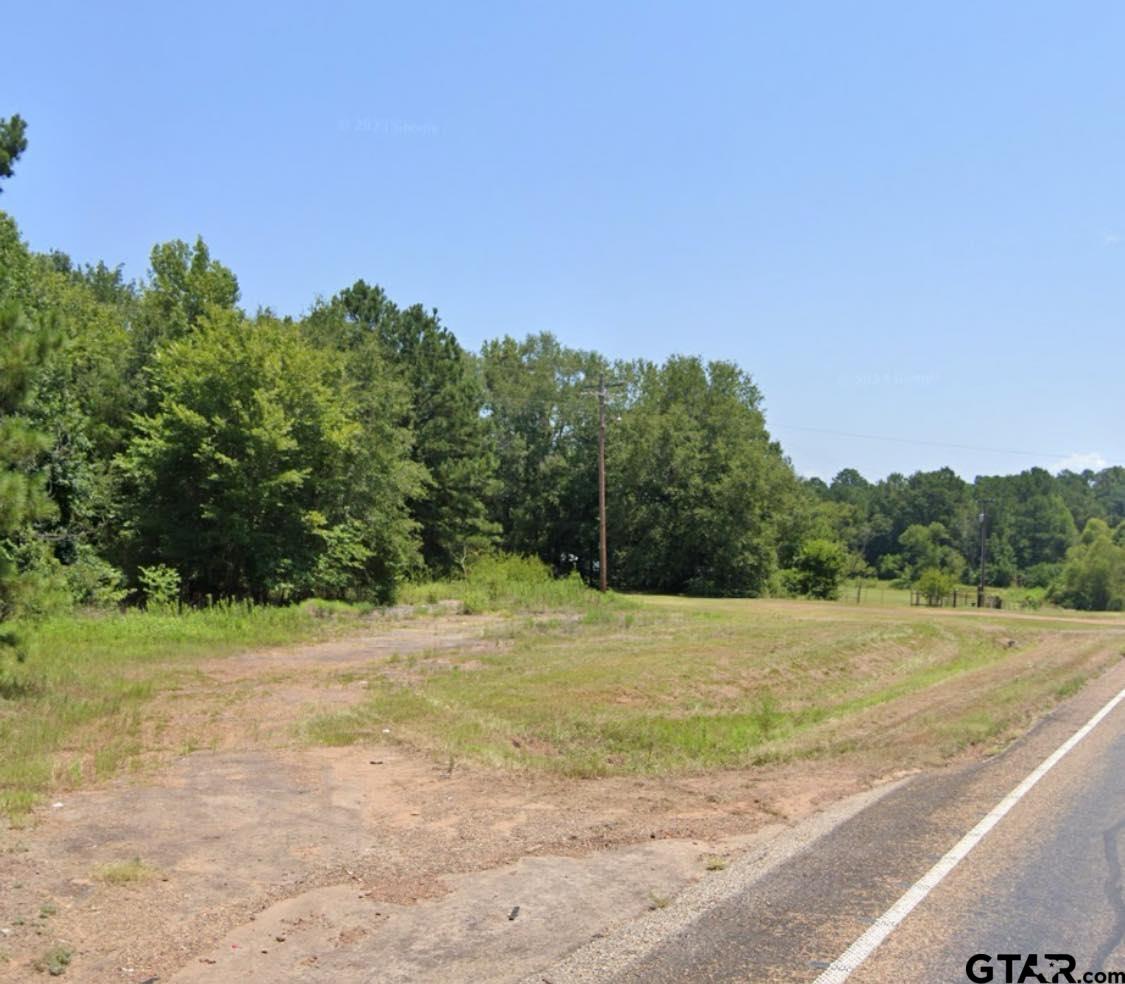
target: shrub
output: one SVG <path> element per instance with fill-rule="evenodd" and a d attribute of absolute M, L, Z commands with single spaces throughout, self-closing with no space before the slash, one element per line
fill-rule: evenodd
<path fill-rule="evenodd" d="M 70 600 L 63 568 L 46 542 L 38 539 L 30 539 L 13 546 L 8 555 L 13 561 L 19 576 L 5 581 L 5 589 L 0 598 L 0 618 L 38 617 L 60 612 L 69 607 Z"/>
<path fill-rule="evenodd" d="M 800 594 L 800 572 L 795 568 L 783 568 L 773 572 L 768 582 L 767 588 L 769 597 L 778 598 L 791 598 Z"/>
<path fill-rule="evenodd" d="M 1063 564 L 1042 562 L 1031 566 L 1022 575 L 1022 585 L 1028 588 L 1048 588 L 1055 580 L 1062 571 Z"/>
<path fill-rule="evenodd" d="M 914 588 L 926 597 L 927 604 L 935 607 L 941 605 L 944 599 L 952 593 L 956 583 L 953 575 L 936 568 L 932 567 L 924 570 L 914 583 Z"/>
<path fill-rule="evenodd" d="M 139 579 L 144 594 L 146 608 L 153 610 L 166 610 L 175 606 L 179 600 L 181 589 L 181 579 L 179 573 L 173 568 L 163 564 L 159 564 L 151 566 L 139 568 Z"/>
<path fill-rule="evenodd" d="M 842 544 L 826 539 L 812 539 L 803 544 L 796 559 L 797 583 L 799 592 L 814 598 L 831 599 L 838 597 L 840 584 L 844 576 L 847 564 L 847 554 Z"/>
<path fill-rule="evenodd" d="M 63 572 L 73 603 L 80 606 L 99 608 L 109 608 L 119 605 L 128 594 L 123 573 L 103 559 L 89 545 L 78 546 L 77 556 L 74 562 L 64 567 Z"/>
<path fill-rule="evenodd" d="M 587 609 L 593 606 L 624 604 L 623 599 L 611 592 L 603 595 L 587 586 L 577 571 L 559 579 L 554 577 L 549 567 L 536 557 L 498 553 L 482 556 L 471 564 L 464 579 L 403 585 L 398 595 L 405 603 L 432 604 L 441 599 L 460 600 L 466 613 L 494 610 L 540 611 L 566 609 Z"/>

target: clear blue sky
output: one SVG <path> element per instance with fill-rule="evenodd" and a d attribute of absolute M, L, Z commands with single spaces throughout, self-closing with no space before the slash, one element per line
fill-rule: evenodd
<path fill-rule="evenodd" d="M 738 360 L 764 389 L 768 423 L 802 473 L 827 477 L 850 465 L 873 477 L 949 464 L 967 477 L 1061 462 L 1125 464 L 1125 387 L 1121 384 L 1125 265 L 1125 6 L 1116 3 L 400 4 L 269 3 L 256 10 L 224 4 L 18 4 L 5 11 L 0 116 L 20 111 L 29 121 L 30 148 L 0 199 L 35 249 L 62 248 L 81 261 L 123 262 L 129 276 L 143 275 L 153 242 L 201 235 L 240 279 L 245 305 L 295 314 L 360 277 L 383 284 L 395 300 L 433 305 L 468 348 L 496 335 L 551 330 L 569 345 L 658 360 L 675 351 Z M 823 430 L 906 439 L 907 443 L 844 436 Z M 936 447 L 924 442 L 977 446 L 999 451 Z"/>

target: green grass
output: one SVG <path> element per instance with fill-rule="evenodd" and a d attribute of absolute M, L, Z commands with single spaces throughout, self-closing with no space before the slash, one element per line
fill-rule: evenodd
<path fill-rule="evenodd" d="M 321 637 L 336 631 L 334 624 L 299 607 L 281 608 L 228 604 L 177 613 L 126 612 L 93 616 L 61 615 L 19 627 L 28 651 L 24 662 L 0 658 L 0 814 L 18 817 L 30 810 L 45 794 L 109 776 L 143 754 L 144 705 L 159 691 L 172 689 L 189 677 L 192 662 L 257 646 L 274 645 Z"/>
<path fill-rule="evenodd" d="M 310 740 L 337 745 L 391 737 L 430 751 L 437 758 L 541 769 L 573 776 L 692 772 L 876 749 L 888 757 L 918 763 L 938 760 L 971 745 L 989 745 L 1078 686 L 1076 682 L 1119 657 L 1125 635 L 1091 625 L 1058 633 L 1051 624 L 1001 617 L 944 617 L 913 609 L 901 614 L 831 604 L 645 598 L 632 609 L 549 625 L 516 621 L 505 627 L 508 645 L 477 659 L 471 670 L 444 663 L 420 671 L 408 687 L 377 671 L 369 677 L 370 700 L 358 708 L 314 718 L 307 727 Z"/>
<path fill-rule="evenodd" d="M 590 619 L 597 619 L 605 613 L 635 606 L 630 599 L 612 592 L 603 595 L 589 589 L 577 573 L 561 578 L 555 578 L 539 559 L 509 555 L 484 556 L 472 566 L 464 578 L 455 580 L 408 583 L 401 587 L 398 598 L 403 604 L 432 605 L 451 600 L 459 601 L 466 613 L 490 611 L 531 613 L 558 611 L 582 611 Z"/>
<path fill-rule="evenodd" d="M 427 605 L 457 597 L 470 609 L 520 613 L 486 626 L 487 648 L 392 656 L 365 673 L 370 699 L 346 712 L 315 716 L 303 729 L 306 739 L 324 745 L 402 740 L 450 764 L 465 760 L 579 776 L 692 772 L 878 749 L 901 764 L 933 761 L 973 745 L 992 747 L 1054 702 L 1068 696 L 1122 653 L 1125 627 L 1034 619 L 1008 613 L 947 612 L 833 603 L 629 597 L 593 592 L 575 577 L 554 580 L 537 561 L 495 557 L 476 566 L 464 581 L 408 586 L 403 601 Z M 198 661 L 250 648 L 325 638 L 368 610 L 365 606 L 310 603 L 287 608 L 223 605 L 197 611 L 55 617 L 21 627 L 29 655 L 24 663 L 0 662 L 0 811 L 17 820 L 47 795 L 143 765 L 162 727 L 146 706 L 155 696 L 198 683 Z"/>
<path fill-rule="evenodd" d="M 1109 612 L 1083 612 L 1062 608 L 1047 602 L 1045 589 L 1014 587 L 996 587 L 989 585 L 986 590 L 988 595 L 999 597 L 1005 606 L 1001 611 L 1051 614 L 1071 618 L 1119 619 L 1125 626 L 1125 615 Z M 912 593 L 910 589 L 893 586 L 895 582 L 865 579 L 859 595 L 859 605 L 889 606 L 912 606 Z M 957 588 L 958 609 L 975 607 L 977 585 L 961 584 Z M 837 603 L 855 606 L 857 602 L 857 585 L 854 580 L 843 582 Z M 952 607 L 947 600 L 946 608 Z"/>
<path fill-rule="evenodd" d="M 145 881 L 158 875 L 159 871 L 155 868 L 143 862 L 138 857 L 128 860 L 108 863 L 95 868 L 91 875 L 94 879 L 109 885 L 117 886 Z"/>

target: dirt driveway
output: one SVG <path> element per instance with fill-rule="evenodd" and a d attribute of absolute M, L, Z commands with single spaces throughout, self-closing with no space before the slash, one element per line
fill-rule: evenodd
<path fill-rule="evenodd" d="M 334 748 L 309 746 L 297 737 L 296 725 L 319 710 L 344 708 L 365 696 L 357 671 L 408 652 L 469 654 L 498 645 L 486 616 L 377 622 L 366 635 L 312 646 L 256 652 L 203 664 L 191 686 L 157 699 L 151 745 L 161 750 L 147 771 L 47 803 L 23 829 L 0 829 L 0 980 L 40 979 L 52 946 L 71 950 L 69 965 L 54 968 L 82 982 L 369 981 L 515 981 L 621 921 L 658 906 L 766 829 L 787 823 L 866 785 L 873 778 L 858 771 L 811 763 L 680 780 L 637 779 L 567 780 L 434 762 L 403 749 L 390 733 L 379 744 Z M 209 735 L 208 747 L 190 751 L 201 732 Z"/>

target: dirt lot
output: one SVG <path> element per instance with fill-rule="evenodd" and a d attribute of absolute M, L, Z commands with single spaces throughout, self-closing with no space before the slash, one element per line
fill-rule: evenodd
<path fill-rule="evenodd" d="M 156 762 L 143 774 L 67 795 L 42 808 L 27 826 L 1 832 L 0 979 L 38 977 L 33 963 L 56 943 L 74 950 L 65 975 L 83 981 L 449 980 L 514 978 L 591 937 L 605 926 L 663 902 L 739 845 L 739 837 L 798 816 L 862 786 L 868 776 L 806 766 L 675 781 L 642 778 L 572 781 L 432 762 L 393 744 L 343 748 L 308 747 L 292 737 L 299 722 L 317 711 L 351 705 L 364 697 L 363 681 L 347 682 L 347 672 L 397 653 L 494 647 L 486 632 L 493 620 L 477 617 L 404 622 L 358 638 L 218 660 L 201 666 L 198 686 L 162 697 L 152 716 L 159 723 Z M 131 881 L 105 880 L 113 865 L 138 858 L 150 868 Z M 212 747 L 175 756 L 206 733 Z"/>
<path fill-rule="evenodd" d="M 809 760 L 685 779 L 626 777 L 580 780 L 439 761 L 409 751 L 388 732 L 383 741 L 340 748 L 315 747 L 300 739 L 300 725 L 316 713 L 357 705 L 367 693 L 363 670 L 409 652 L 438 661 L 446 649 L 462 660 L 506 644 L 489 616 L 378 622 L 366 635 L 312 646 L 256 652 L 201 664 L 191 686 L 160 696 L 151 711 L 150 767 L 99 787 L 67 794 L 46 805 L 21 829 L 0 829 L 0 980 L 35 979 L 35 962 L 56 944 L 72 952 L 66 978 L 94 982 L 517 980 L 616 923 L 658 906 L 761 833 L 886 777 L 886 759 Z M 135 859 L 143 863 L 115 876 L 115 865 Z"/>

